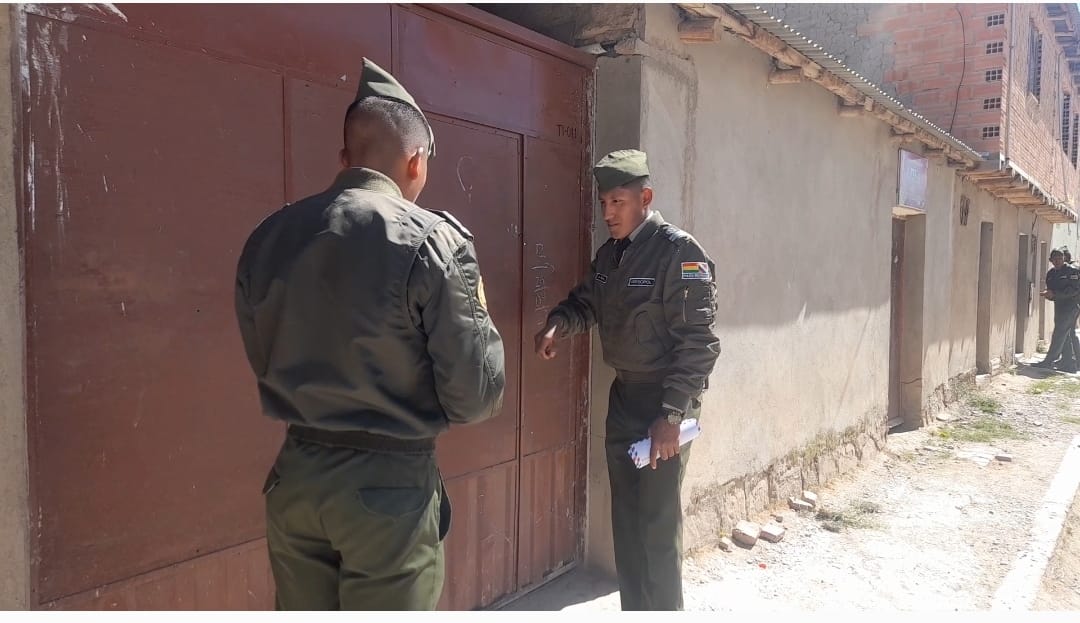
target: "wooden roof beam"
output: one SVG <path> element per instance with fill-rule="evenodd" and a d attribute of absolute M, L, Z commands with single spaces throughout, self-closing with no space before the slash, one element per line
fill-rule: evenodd
<path fill-rule="evenodd" d="M 693 17 L 687 16 L 682 19 L 678 25 L 678 31 L 680 40 L 685 43 L 693 43 L 712 42 L 718 39 L 717 30 L 719 19 L 715 17 Z"/>
<path fill-rule="evenodd" d="M 790 69 L 782 69 L 774 68 L 769 75 L 769 84 L 792 84 L 805 82 L 806 78 L 802 69 L 798 68 Z"/>
<path fill-rule="evenodd" d="M 759 28 L 748 20 L 727 7 L 720 5 L 694 5 L 695 12 L 716 12 L 722 26 L 730 30 L 754 47 L 769 55 L 777 61 L 794 68 L 802 69 L 805 76 L 841 98 L 842 102 L 838 107 L 840 116 L 856 116 L 870 112 L 899 130 L 913 133 L 917 139 L 928 147 L 941 150 L 945 158 L 961 162 L 969 169 L 977 166 L 978 159 L 947 150 L 948 142 L 924 130 L 881 105 L 855 87 L 822 68 L 806 56 L 766 30 Z"/>

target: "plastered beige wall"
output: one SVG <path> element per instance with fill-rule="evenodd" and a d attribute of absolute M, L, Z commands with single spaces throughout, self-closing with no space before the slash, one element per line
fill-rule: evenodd
<path fill-rule="evenodd" d="M 13 47 L 13 17 L 18 9 L 11 6 L 0 18 L 0 610 L 28 609 L 30 592 L 29 577 L 27 448 L 26 431 L 26 409 L 24 375 L 25 349 L 25 329 L 21 250 L 18 222 L 13 95 L 12 51 Z"/>

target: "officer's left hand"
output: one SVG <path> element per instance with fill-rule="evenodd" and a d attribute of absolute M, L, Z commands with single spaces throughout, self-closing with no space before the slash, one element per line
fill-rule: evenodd
<path fill-rule="evenodd" d="M 657 459 L 666 460 L 678 455 L 680 451 L 679 441 L 680 429 L 679 425 L 669 423 L 663 416 L 656 419 L 648 431 L 651 441 L 650 464 L 653 470 L 657 468 Z"/>
<path fill-rule="evenodd" d="M 548 360 L 554 359 L 557 353 L 556 344 L 556 336 L 559 327 L 557 323 L 551 323 L 535 335 L 534 340 L 535 352 L 541 359 Z"/>

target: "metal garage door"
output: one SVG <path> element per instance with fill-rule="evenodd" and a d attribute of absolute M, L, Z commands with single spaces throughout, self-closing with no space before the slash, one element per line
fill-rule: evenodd
<path fill-rule="evenodd" d="M 454 212 L 475 234 L 492 314 L 507 343 L 508 387 L 504 412 L 489 423 L 454 431 L 439 442 L 439 456 L 455 506 L 442 608 L 465 609 L 489 605 L 578 560 L 582 554 L 588 345 L 583 339 L 556 362 L 539 362 L 531 353 L 531 339 L 550 306 L 569 289 L 588 261 L 587 109 L 589 60 L 466 6 L 424 8 L 413 5 L 137 5 L 101 6 L 24 5 L 21 12 L 23 208 L 22 222 L 27 281 L 29 419 L 35 604 L 44 608 L 234 609 L 271 607 L 273 591 L 266 560 L 259 487 L 281 439 L 282 427 L 261 417 L 232 314 L 232 285 L 238 249 L 256 223 L 285 202 L 325 188 L 336 173 L 342 114 L 354 91 L 361 55 L 393 69 L 432 118 L 440 149 L 420 204 Z"/>

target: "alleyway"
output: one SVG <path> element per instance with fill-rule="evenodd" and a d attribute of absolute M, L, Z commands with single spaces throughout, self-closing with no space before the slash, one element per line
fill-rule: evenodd
<path fill-rule="evenodd" d="M 760 541 L 750 550 L 736 546 L 732 553 L 714 549 L 696 554 L 685 563 L 684 576 L 687 610 L 708 611 L 937 610 L 987 610 L 991 608 L 1057 610 L 1080 609 L 1080 520 L 1076 503 L 1063 530 L 1061 520 L 1080 481 L 1080 464 L 1056 477 L 1064 461 L 1080 461 L 1080 380 L 1059 374 L 1048 375 L 1024 366 L 999 376 L 963 398 L 928 429 L 889 435 L 887 451 L 853 474 L 842 477 L 819 492 L 818 511 L 800 513 L 787 509 L 774 509 L 787 533 L 776 545 Z M 588 572 L 576 571 L 506 607 L 513 610 L 617 610 L 619 597 L 613 582 Z M 769 516 L 753 518 L 763 523 Z"/>

